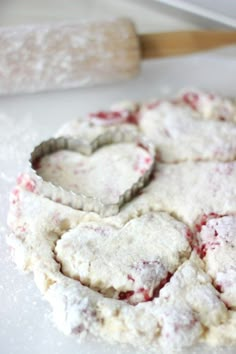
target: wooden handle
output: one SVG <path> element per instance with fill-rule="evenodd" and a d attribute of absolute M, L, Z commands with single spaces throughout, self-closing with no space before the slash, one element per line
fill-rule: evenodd
<path fill-rule="evenodd" d="M 147 59 L 159 57 L 164 57 L 185 54 L 207 50 L 213 49 L 219 47 L 232 44 L 236 44 L 236 31 L 183 31 L 181 32 L 153 33 L 149 34 L 143 34 L 139 35 L 140 44 L 141 50 L 141 54 L 143 59 Z"/>

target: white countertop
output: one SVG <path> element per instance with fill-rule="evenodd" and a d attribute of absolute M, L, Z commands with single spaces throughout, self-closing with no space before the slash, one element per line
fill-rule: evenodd
<path fill-rule="evenodd" d="M 223 27 L 211 21 L 186 13 L 173 9 L 154 0 L 63 0 L 4 0 L 0 2 L 0 25 L 11 25 L 27 23 L 38 23 L 65 20 L 95 19 L 112 16 L 123 16 L 132 18 L 136 24 L 137 28 L 140 32 L 149 32 L 168 31 L 186 29 L 211 28 Z"/>
<path fill-rule="evenodd" d="M 6 232 L 6 217 L 8 206 L 8 194 L 18 172 L 24 168 L 30 150 L 36 142 L 51 135 L 59 125 L 70 119 L 74 119 L 86 112 L 108 107 L 113 102 L 123 99 L 142 99 L 167 94 L 185 86 L 196 86 L 219 92 L 223 94 L 236 96 L 235 80 L 236 70 L 235 49 L 229 49 L 227 59 L 225 50 L 221 50 L 219 55 L 215 56 L 211 54 L 198 55 L 174 59 L 153 60 L 144 64 L 142 74 L 134 79 L 120 84 L 88 89 L 68 90 L 64 92 L 56 92 L 28 95 L 0 97 L 0 204 L 0 342 L 0 354 L 111 354 L 127 354 L 127 351 L 117 346 L 110 347 L 106 344 L 89 341 L 79 344 L 72 338 L 66 337 L 54 328 L 50 320 L 50 310 L 48 304 L 44 302 L 31 277 L 19 273 L 11 261 L 8 249 L 4 240 Z M 157 5 L 152 1 L 96 0 L 1 0 L 0 5 L 0 25 L 30 23 L 87 18 L 101 18 L 105 15 L 125 15 L 133 18 L 140 32 L 185 29 L 190 29 L 215 26 L 212 22 L 202 21 L 187 15 L 177 15 L 177 11 L 168 9 L 161 5 Z M 195 353 L 206 354 L 205 350 L 199 349 Z M 193 354 L 191 350 L 187 354 Z"/>

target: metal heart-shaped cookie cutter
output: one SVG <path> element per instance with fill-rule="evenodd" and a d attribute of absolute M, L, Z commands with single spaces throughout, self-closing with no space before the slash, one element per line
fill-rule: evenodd
<path fill-rule="evenodd" d="M 30 168 L 37 185 L 37 191 L 39 194 L 52 200 L 79 210 L 96 212 L 97 213 L 104 217 L 114 215 L 118 213 L 122 205 L 128 202 L 148 183 L 155 164 L 155 146 L 139 134 L 117 128 L 115 129 L 111 129 L 100 135 L 91 142 L 74 137 L 66 137 L 62 136 L 57 138 L 52 138 L 37 145 L 31 154 L 30 163 Z M 121 143 L 124 142 L 136 143 L 149 152 L 151 159 L 151 164 L 147 171 L 128 189 L 121 195 L 116 203 L 111 203 L 107 204 L 103 202 L 98 198 L 87 196 L 81 193 L 76 193 L 56 185 L 49 181 L 45 181 L 37 172 L 36 168 L 34 167 L 39 159 L 47 155 L 60 150 L 68 150 L 75 151 L 88 156 L 92 154 L 97 149 L 105 145 L 117 143 Z"/>

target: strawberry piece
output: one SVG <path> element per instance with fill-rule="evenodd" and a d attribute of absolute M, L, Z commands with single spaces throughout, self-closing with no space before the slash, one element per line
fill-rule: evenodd
<path fill-rule="evenodd" d="M 197 108 L 199 100 L 199 95 L 195 93 L 191 92 L 187 92 L 189 93 L 185 93 L 182 98 L 184 102 L 185 103 L 190 106 L 193 110 L 197 110 Z"/>

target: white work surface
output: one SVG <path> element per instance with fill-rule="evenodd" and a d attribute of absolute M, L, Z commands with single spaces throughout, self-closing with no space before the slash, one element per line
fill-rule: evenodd
<path fill-rule="evenodd" d="M 0 354 L 107 354 L 111 353 L 116 354 L 138 353 L 139 351 L 95 342 L 90 339 L 79 344 L 75 338 L 66 337 L 55 329 L 50 318 L 50 309 L 47 303 L 43 300 L 30 275 L 20 274 L 11 261 L 4 239 L 6 232 L 6 217 L 8 205 L 8 194 L 18 172 L 22 170 L 27 161 L 28 155 L 32 146 L 42 139 L 50 136 L 62 123 L 83 115 L 87 112 L 108 107 L 113 102 L 125 99 L 144 99 L 172 93 L 183 87 L 190 86 L 195 86 L 215 91 L 225 95 L 236 96 L 236 54 L 234 49 L 230 49 L 219 54 L 207 54 L 190 57 L 151 61 L 144 64 L 142 73 L 137 79 L 111 86 L 87 89 L 71 90 L 63 92 L 5 97 L 0 98 L 0 216 Z M 36 5 L 36 0 L 18 2 L 21 6 L 16 6 L 17 13 L 12 5 L 18 1 L 7 0 L 0 3 L 0 23 L 5 24 L 20 22 L 38 22 L 47 16 L 42 4 L 48 4 L 48 18 L 67 16 L 74 19 L 73 10 L 76 6 L 75 1 L 71 1 L 71 7 L 68 11 L 68 1 L 58 0 L 59 5 L 53 14 L 52 1 L 41 1 L 34 10 L 32 3 Z M 148 24 L 141 20 L 141 13 L 136 9 L 136 17 L 140 19 L 139 28 L 148 28 Z M 184 26 L 183 19 L 179 20 L 175 19 L 169 29 L 180 28 L 181 20 Z M 210 353 L 214 352 L 199 348 L 185 353 Z M 236 349 L 225 349 L 213 353 L 235 353 Z M 120 1 L 116 6 L 120 9 L 124 1 Z M 87 1 L 88 6 L 92 4 L 99 2 Z M 136 2 L 129 1 L 129 8 Z M 190 28 L 187 20 L 184 28 Z M 98 1 L 107 5 L 108 1 Z M 141 7 L 141 2 L 137 2 L 137 6 Z M 153 12 L 149 17 L 154 19 Z M 157 17 L 160 18 L 161 14 L 157 12 Z M 26 6 L 31 2 L 30 9 Z M 155 10 L 145 10 L 150 13 Z M 169 16 L 168 20 L 171 25 L 171 20 Z M 101 7 L 98 12 L 102 13 Z"/>
<path fill-rule="evenodd" d="M 139 32 L 152 32 L 178 30 L 189 29 L 187 30 L 202 28 L 216 28 L 222 27 L 212 20 L 202 19 L 198 16 L 185 12 L 180 11 L 161 3 L 157 0 L 69 0 L 32 0 L 0 0 L 0 26 L 31 23 L 53 22 L 63 20 L 69 20 L 73 21 L 83 19 L 94 19 L 103 18 L 106 16 L 124 16 L 133 19 Z M 216 4 L 216 0 L 192 0 L 192 3 L 198 3 L 204 7 L 214 7 Z M 232 0 L 224 0 L 224 9 L 229 9 L 231 16 L 235 15 L 233 12 Z M 214 9 L 220 13 L 221 9 L 219 6 Z M 165 0 L 160 1 L 165 2 Z"/>

